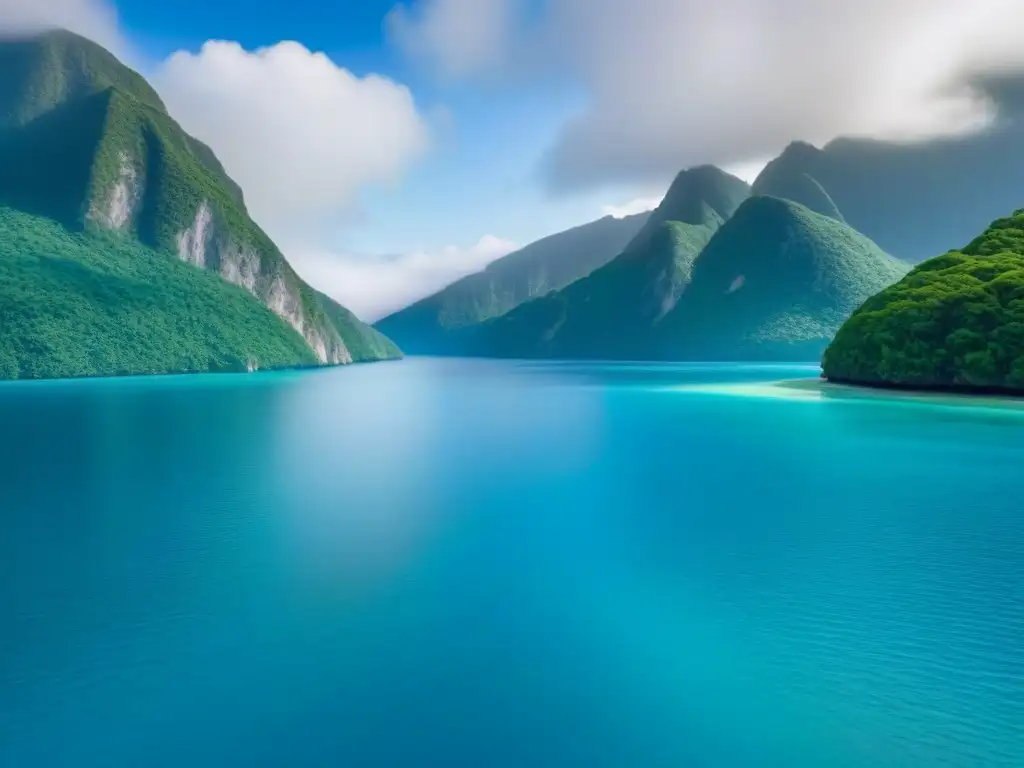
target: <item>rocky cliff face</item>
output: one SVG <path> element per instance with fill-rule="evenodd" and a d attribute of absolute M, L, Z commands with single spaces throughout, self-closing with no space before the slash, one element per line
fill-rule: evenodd
<path fill-rule="evenodd" d="M 297 281 L 291 280 L 279 270 L 264 268 L 265 261 L 257 249 L 233 237 L 227 227 L 219 223 L 211 205 L 205 200 L 200 203 L 189 226 L 179 232 L 176 237 L 177 253 L 181 260 L 194 266 L 215 271 L 227 281 L 245 288 L 302 335 L 320 362 L 326 364 L 343 364 L 352 362 L 352 356 L 336 329 L 324 319 L 319 322 L 309 317 L 301 297 Z M 108 190 L 103 190 L 89 206 L 87 217 L 97 227 L 113 231 L 124 231 L 131 226 L 140 203 L 145 193 L 145 185 L 140 182 L 141 173 L 127 152 L 121 151 L 119 155 L 120 167 L 116 180 Z"/>
<path fill-rule="evenodd" d="M 132 221 L 142 197 L 142 187 L 139 183 L 139 175 L 132 159 L 127 152 L 122 151 L 117 154 L 120 162 L 118 177 L 106 196 L 92 202 L 86 216 L 90 220 L 102 228 L 118 231 L 124 230 Z"/>
<path fill-rule="evenodd" d="M 179 258 L 198 267 L 216 271 L 226 280 L 244 288 L 259 298 L 263 303 L 302 335 L 321 363 L 342 364 L 352 362 L 352 356 L 337 331 L 325 319 L 318 322 L 308 316 L 297 283 L 278 271 L 264 269 L 264 260 L 256 249 L 233 238 L 227 228 L 219 225 L 208 201 L 203 201 L 197 209 L 191 226 L 179 232 L 176 239 Z"/>

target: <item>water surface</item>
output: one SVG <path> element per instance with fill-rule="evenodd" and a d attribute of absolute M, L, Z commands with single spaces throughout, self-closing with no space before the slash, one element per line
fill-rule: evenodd
<path fill-rule="evenodd" d="M 722 390 L 718 385 L 813 377 L 817 370 L 790 366 L 641 366 L 414 359 L 395 363 L 300 373 L 0 384 L 0 617 L 0 766 L 288 766 L 956 766 L 1024 766 L 1024 513 L 1019 486 L 1024 453 L 1024 413 L 878 399 L 861 401 L 772 398 L 757 386 Z"/>

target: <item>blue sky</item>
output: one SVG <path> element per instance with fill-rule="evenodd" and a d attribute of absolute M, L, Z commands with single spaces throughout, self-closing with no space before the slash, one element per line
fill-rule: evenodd
<path fill-rule="evenodd" d="M 393 0 L 366 0 L 329 3 L 316 0 L 254 0 L 242 6 L 205 0 L 176 0 L 172 5 L 146 0 L 116 0 L 123 31 L 148 59 L 161 60 L 181 49 L 197 51 L 207 39 L 237 40 L 247 51 L 294 39 L 313 51 L 323 51 L 339 65 L 361 76 L 377 72 L 409 87 L 422 111 L 442 110 L 448 119 L 433 135 L 432 150 L 406 170 L 398 184 L 368 185 L 361 193 L 355 218 L 337 229 L 334 244 L 361 253 L 390 253 L 475 243 L 481 236 L 492 234 L 519 244 L 602 215 L 603 205 L 626 202 L 636 190 L 631 187 L 571 195 L 552 195 L 538 177 L 538 161 L 582 97 L 571 87 L 533 83 L 528 87 L 508 85 L 499 88 L 439 82 L 387 40 L 384 18 L 396 4 Z"/>
<path fill-rule="evenodd" d="M 616 211 L 654 206 L 676 171 L 713 162 L 748 179 L 793 139 L 821 144 L 841 134 L 917 140 L 978 130 L 994 119 L 991 105 L 969 86 L 972 76 L 1024 67 L 1024 4 L 1017 0 L 775 0 L 407 0 L 399 13 L 393 0 L 0 0 L 0 32 L 64 26 L 106 45 L 151 80 L 182 127 L 210 145 L 245 192 L 250 211 L 304 277 L 370 320 L 429 293 L 521 244 Z"/>

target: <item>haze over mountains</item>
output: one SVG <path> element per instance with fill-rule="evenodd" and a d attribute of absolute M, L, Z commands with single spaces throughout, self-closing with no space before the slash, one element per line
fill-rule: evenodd
<path fill-rule="evenodd" d="M 7 278 L 2 353 L 5 375 L 28 377 L 213 370 L 250 370 L 254 368 L 343 363 L 399 356 L 399 351 L 389 340 L 301 281 L 273 243 L 247 214 L 242 191 L 227 175 L 211 149 L 182 131 L 148 83 L 101 47 L 70 32 L 55 31 L 25 39 L 0 42 L 0 169 L 0 202 L 7 248 L 14 248 L 4 266 Z M 39 306 L 51 307 L 51 316 L 39 317 Z M 82 322 L 94 324 L 82 338 Z"/>
<path fill-rule="evenodd" d="M 749 319 L 763 331 L 748 330 L 730 342 L 733 354 L 763 356 L 772 348 L 803 359 L 816 359 L 842 321 L 863 299 L 898 278 L 911 264 L 943 252 L 952 244 L 965 242 L 1024 198 L 1024 100 L 1013 79 L 990 78 L 984 85 L 1001 109 L 1000 119 L 985 133 L 914 144 L 849 138 L 838 139 L 820 148 L 796 140 L 764 168 L 748 192 L 752 197 L 771 197 L 796 203 L 799 207 L 773 210 L 787 220 L 791 239 L 781 241 L 766 217 L 746 223 L 742 239 L 730 228 L 728 236 L 751 243 L 748 253 L 775 264 L 794 248 L 813 254 L 806 268 L 823 269 L 830 276 L 801 284 L 808 290 L 831 280 L 846 286 L 839 294 L 793 296 L 781 283 L 775 287 L 792 300 L 791 315 L 777 301 L 775 321 Z M 730 319 L 722 315 L 716 332 L 694 317 L 696 301 L 678 300 L 688 294 L 692 268 L 702 259 L 677 237 L 688 230 L 669 227 L 643 243 L 635 239 L 619 256 L 587 277 L 475 327 L 463 323 L 456 334 L 445 328 L 417 352 L 518 356 L 646 357 L 719 356 L 709 343 L 694 338 L 684 327 L 702 325 L 719 341 Z M 406 338 L 412 317 L 403 310 L 382 321 L 380 327 L 392 330 L 399 345 Z M 750 309 L 742 297 L 755 292 L 738 290 L 732 308 L 740 314 Z M 650 311 L 660 294 L 670 306 L 660 314 Z M 655 231 L 660 213 L 654 212 L 644 230 Z M 817 302 L 829 295 L 837 302 L 829 310 Z M 708 252 L 718 255 L 734 248 L 718 245 Z M 794 333 L 787 341 L 778 336 L 783 327 Z M 761 337 L 760 352 L 748 342 Z M 634 321 L 648 317 L 646 331 Z M 430 297 L 416 306 L 430 305 L 436 298 Z M 617 266 L 629 263 L 633 266 L 619 272 Z M 777 247 L 785 253 L 767 253 Z M 675 220 L 693 226 L 682 217 Z"/>
<path fill-rule="evenodd" d="M 458 351 L 459 337 L 453 331 L 475 325 L 503 314 L 530 299 L 564 287 L 613 259 L 642 227 L 651 215 L 647 212 L 621 218 L 606 216 L 596 221 L 546 237 L 493 262 L 484 270 L 461 279 L 438 292 L 377 322 L 374 326 L 384 333 L 403 337 L 405 351 L 411 353 L 433 353 Z"/>

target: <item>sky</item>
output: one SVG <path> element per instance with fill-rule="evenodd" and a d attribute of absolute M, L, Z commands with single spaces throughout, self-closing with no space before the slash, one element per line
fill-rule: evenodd
<path fill-rule="evenodd" d="M 1024 69 L 1024 3 L 1014 0 L 603 0 L 229 0 L 0 0 L 0 33 L 64 26 L 102 43 L 151 81 L 183 128 L 211 145 L 244 192 L 251 212 L 302 276 L 371 322 L 538 238 L 607 215 L 625 215 L 654 207 L 678 170 L 705 163 L 717 164 L 749 180 L 793 139 L 821 144 L 841 134 L 916 141 L 983 130 L 998 116 L 974 83 L 981 74 Z"/>

